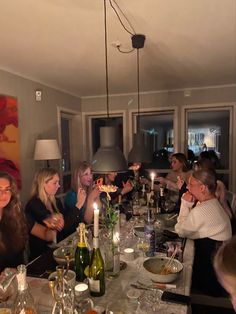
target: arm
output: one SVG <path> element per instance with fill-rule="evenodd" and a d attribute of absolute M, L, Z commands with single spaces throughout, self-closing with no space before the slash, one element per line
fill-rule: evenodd
<path fill-rule="evenodd" d="M 179 216 L 177 220 L 177 224 L 175 226 L 175 231 L 180 235 L 178 236 L 194 239 L 199 237 L 199 233 L 198 232 L 199 228 L 199 224 L 201 224 L 201 222 L 199 219 L 192 210 L 194 203 L 191 199 L 190 196 L 191 194 L 187 192 L 183 196 L 181 200 L 181 204 Z"/>
<path fill-rule="evenodd" d="M 93 205 L 95 201 L 97 203 L 99 208 L 101 208 L 101 203 L 99 198 L 100 194 L 99 188 L 96 185 L 95 187 L 90 193 L 87 198 L 87 205 L 85 211 L 84 217 L 84 221 L 88 224 L 92 223 L 94 211 Z"/>
<path fill-rule="evenodd" d="M 37 223 L 35 223 L 32 228 L 30 232 L 33 235 L 39 238 L 48 242 L 50 242 L 54 240 L 57 233 L 56 231 L 43 226 Z"/>

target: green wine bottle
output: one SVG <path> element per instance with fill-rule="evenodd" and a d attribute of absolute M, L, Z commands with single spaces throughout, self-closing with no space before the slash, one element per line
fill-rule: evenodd
<path fill-rule="evenodd" d="M 90 262 L 89 269 L 89 288 L 91 296 L 96 297 L 97 297 L 101 296 L 105 294 L 105 270 L 104 263 L 99 246 L 99 239 L 94 237 L 93 240 L 93 250 Z"/>
<path fill-rule="evenodd" d="M 88 250 L 87 242 L 85 236 L 85 225 L 84 223 L 80 223 L 79 226 L 79 239 L 75 254 L 75 266 L 76 280 L 80 282 L 84 281 L 84 280 L 86 277 L 85 272 L 84 272 L 86 267 L 89 265 L 90 261 L 89 248 Z"/>

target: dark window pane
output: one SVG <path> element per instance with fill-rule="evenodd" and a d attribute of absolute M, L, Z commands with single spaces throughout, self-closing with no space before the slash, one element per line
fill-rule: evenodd
<path fill-rule="evenodd" d="M 201 152 L 211 150 L 215 151 L 220 160 L 220 169 L 229 169 L 229 138 L 230 112 L 227 110 L 220 110 L 218 111 L 206 111 L 188 112 L 188 149 L 192 150 L 197 158 Z"/>

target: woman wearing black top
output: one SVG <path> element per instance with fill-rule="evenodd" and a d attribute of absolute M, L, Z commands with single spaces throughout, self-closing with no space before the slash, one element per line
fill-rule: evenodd
<path fill-rule="evenodd" d="M 59 187 L 59 176 L 57 171 L 53 169 L 49 168 L 43 168 L 38 171 L 35 176 L 33 182 L 31 192 L 31 198 L 28 202 L 25 209 L 26 217 L 29 224 L 37 223 L 51 230 L 51 232 L 54 232 L 54 236 L 56 239 L 57 232 L 62 230 L 64 226 L 64 219 L 62 214 L 63 208 L 60 200 L 55 198 L 55 195 Z M 49 241 L 33 234 L 33 229 L 30 228 L 29 244 L 30 252 L 30 260 L 38 256 L 47 250 Z"/>

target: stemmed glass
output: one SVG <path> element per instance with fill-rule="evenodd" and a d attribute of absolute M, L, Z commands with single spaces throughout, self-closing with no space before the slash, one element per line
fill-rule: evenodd
<path fill-rule="evenodd" d="M 139 264 L 139 269 L 140 271 L 143 264 L 145 257 L 145 253 L 149 251 L 150 247 L 150 240 L 144 235 L 143 237 L 139 237 L 138 239 L 137 246 L 138 251 L 142 253 L 141 260 L 141 262 Z"/>

